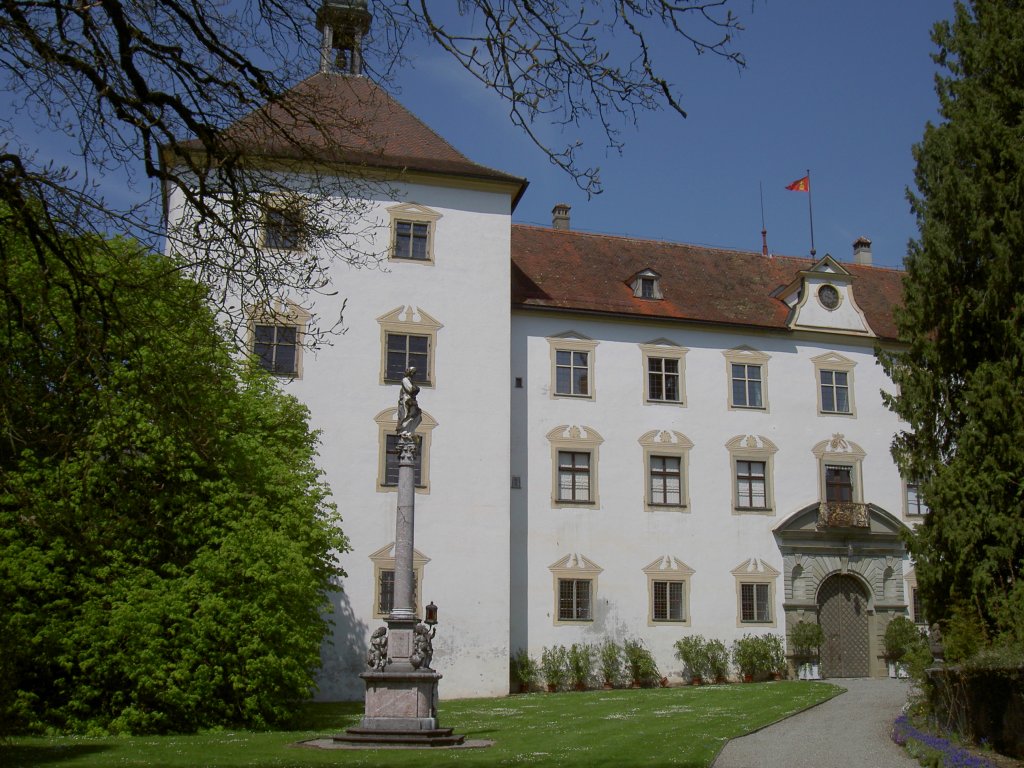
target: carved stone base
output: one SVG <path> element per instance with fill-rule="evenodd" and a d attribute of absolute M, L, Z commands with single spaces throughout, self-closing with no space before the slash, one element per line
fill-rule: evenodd
<path fill-rule="evenodd" d="M 438 682 L 443 676 L 433 671 L 411 672 L 386 670 L 377 672 L 369 672 L 359 675 L 366 682 L 365 711 L 361 725 L 362 729 L 389 730 L 437 730 L 437 700 Z"/>
<path fill-rule="evenodd" d="M 334 742 L 352 744 L 372 744 L 413 747 L 418 746 L 451 746 L 463 743 L 465 737 L 452 734 L 452 729 L 438 728 L 437 713 L 438 682 L 443 676 L 435 671 L 394 671 L 388 669 L 360 674 L 366 685 L 365 714 L 359 726 L 347 730 L 345 734 L 333 737 Z"/>

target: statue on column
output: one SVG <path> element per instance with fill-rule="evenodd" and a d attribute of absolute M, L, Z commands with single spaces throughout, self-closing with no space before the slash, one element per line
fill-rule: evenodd
<path fill-rule="evenodd" d="M 414 668 L 419 669 L 429 670 L 433 655 L 432 640 L 436 633 L 436 626 L 432 629 L 423 623 L 419 623 L 414 628 L 413 652 L 409 660 Z"/>
<path fill-rule="evenodd" d="M 383 670 L 389 662 L 387 651 L 388 648 L 387 627 L 380 627 L 372 633 L 370 644 L 370 649 L 367 658 L 367 665 L 376 670 Z"/>
<path fill-rule="evenodd" d="M 408 367 L 401 382 L 401 388 L 399 396 L 397 415 L 397 426 L 396 431 L 401 438 L 411 439 L 422 420 L 422 413 L 416 398 L 421 388 L 414 383 L 416 367 Z"/>

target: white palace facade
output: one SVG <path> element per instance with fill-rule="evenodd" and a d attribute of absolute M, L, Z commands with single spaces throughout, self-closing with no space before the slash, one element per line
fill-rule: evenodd
<path fill-rule="evenodd" d="M 415 562 L 418 612 L 430 601 L 440 607 L 434 666 L 443 674 L 442 697 L 491 696 L 509 691 L 509 655 L 524 647 L 537 658 L 544 646 L 637 638 L 650 648 L 664 675 L 680 675 L 672 643 L 690 633 L 730 642 L 748 633 L 785 633 L 796 622 L 828 614 L 825 672 L 834 676 L 883 675 L 882 634 L 891 616 L 913 614 L 914 575 L 899 534 L 924 510 L 890 458 L 889 444 L 900 425 L 881 400 L 889 382 L 875 359 L 874 348 L 896 344 L 892 309 L 900 300 L 901 272 L 870 266 L 870 242 L 861 239 L 851 259 L 783 257 L 573 231 L 567 207 L 556 206 L 551 228 L 512 222 L 527 182 L 468 160 L 366 78 L 325 71 L 302 82 L 295 90 L 373 126 L 372 148 L 345 134 L 350 156 L 333 158 L 328 173 L 365 173 L 385 181 L 362 198 L 370 248 L 383 256 L 379 270 L 335 263 L 329 292 L 284 298 L 294 310 L 288 318 L 253 314 L 251 351 L 280 376 L 283 387 L 307 404 L 322 438 L 320 458 L 353 549 L 343 555 L 343 591 L 334 594 L 333 641 L 324 646 L 320 698 L 360 698 L 368 638 L 391 607 L 397 469 L 392 449 L 399 378 L 408 364 L 420 370 L 421 456 L 416 485 Z M 337 318 L 344 302 L 346 332 L 318 350 L 302 347 L 306 317 Z M 269 206 L 263 243 L 269 249 L 302 251 Z M 174 194 L 167 203 L 171 226 L 186 204 Z M 275 163 L 274 147 L 253 151 L 253 162 Z"/>

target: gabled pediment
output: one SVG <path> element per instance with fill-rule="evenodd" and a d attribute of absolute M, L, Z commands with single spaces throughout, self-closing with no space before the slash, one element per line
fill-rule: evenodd
<path fill-rule="evenodd" d="M 693 574 L 694 570 L 678 558 L 669 554 L 665 554 L 644 567 L 643 572 L 650 576 L 688 576 Z"/>
<path fill-rule="evenodd" d="M 388 212 L 393 218 L 408 218 L 422 221 L 424 220 L 435 221 L 441 218 L 442 214 L 432 209 L 422 205 L 414 203 L 403 203 L 386 208 Z"/>
<path fill-rule="evenodd" d="M 571 553 L 561 558 L 549 566 L 549 571 L 560 572 L 571 572 L 583 574 L 598 574 L 604 571 L 603 569 L 585 556 L 579 553 Z"/>
<path fill-rule="evenodd" d="M 760 435 L 747 434 L 735 436 L 726 442 L 726 448 L 731 451 L 740 451 L 744 450 L 765 452 L 771 454 L 778 452 L 778 448 L 772 441 L 765 437 Z"/>
<path fill-rule="evenodd" d="M 806 275 L 822 274 L 830 276 L 833 280 L 851 279 L 851 275 L 849 271 L 833 258 L 830 254 L 827 254 L 816 263 L 808 269 L 803 271 L 801 274 Z"/>
<path fill-rule="evenodd" d="M 375 551 L 368 556 L 370 560 L 376 563 L 383 564 L 393 563 L 395 556 L 395 543 L 392 542 Z M 413 562 L 414 568 L 418 568 L 430 562 L 430 558 L 426 556 L 418 550 L 414 548 L 413 553 Z"/>
<path fill-rule="evenodd" d="M 585 342 L 592 342 L 595 340 L 586 335 L 572 330 L 571 330 L 560 333 L 551 335 L 546 338 L 553 340 L 580 341 Z"/>
<path fill-rule="evenodd" d="M 666 347 L 675 350 L 684 350 L 681 344 L 664 337 L 659 337 L 640 345 L 641 347 L 655 349 L 661 347 Z"/>
<path fill-rule="evenodd" d="M 546 436 L 549 441 L 566 441 L 593 444 L 598 444 L 603 443 L 603 439 L 597 431 L 587 426 L 573 425 L 561 425 L 549 431 Z"/>
<path fill-rule="evenodd" d="M 677 431 L 671 430 L 651 430 L 642 435 L 638 442 L 642 445 L 653 448 L 664 447 L 680 448 L 689 449 L 693 447 L 693 442 L 683 434 Z"/>
<path fill-rule="evenodd" d="M 819 539 L 833 539 L 841 543 L 853 536 L 858 538 L 876 536 L 888 540 L 899 540 L 902 531 L 909 529 L 902 521 L 878 505 L 870 503 L 865 505 L 869 523 L 866 528 L 853 530 L 848 528 L 838 528 L 822 530 L 818 528 L 820 501 L 815 501 L 791 515 L 773 530 L 775 535 L 781 539 L 801 539 L 811 537 Z"/>
<path fill-rule="evenodd" d="M 436 330 L 444 327 L 441 323 L 419 307 L 411 305 L 402 305 L 378 317 L 377 322 L 381 324 L 392 324 L 415 325 Z"/>
<path fill-rule="evenodd" d="M 631 282 L 639 278 L 644 277 L 648 277 L 657 279 L 661 277 L 660 273 L 648 267 L 634 274 L 630 281 Z"/>
<path fill-rule="evenodd" d="M 762 559 L 755 557 L 751 557 L 732 569 L 731 572 L 734 576 L 763 576 L 769 578 L 773 578 L 780 575 L 780 571 L 769 564 Z"/>

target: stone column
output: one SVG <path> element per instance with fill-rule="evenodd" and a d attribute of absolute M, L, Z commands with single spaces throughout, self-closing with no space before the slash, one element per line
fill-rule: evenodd
<path fill-rule="evenodd" d="M 432 649 L 426 625 L 419 625 L 419 646 L 417 650 L 417 627 L 419 620 L 416 616 L 413 557 L 414 545 L 415 467 L 419 449 L 415 431 L 422 418 L 416 398 L 420 388 L 414 384 L 415 368 L 409 368 L 403 378 L 397 413 L 398 455 L 398 489 L 396 517 L 394 589 L 392 610 L 386 618 L 386 639 L 378 638 L 378 652 L 372 650 L 368 662 L 374 669 L 361 675 L 366 685 L 365 713 L 360 728 L 349 730 L 350 737 L 362 740 L 370 735 L 378 741 L 382 738 L 406 739 L 409 732 L 429 732 L 431 739 L 462 738 L 451 736 L 450 729 L 438 729 L 436 712 L 438 680 L 443 676 L 429 668 Z M 376 632 L 385 635 L 384 627 Z"/>
<path fill-rule="evenodd" d="M 396 521 L 394 593 L 393 608 L 388 619 L 401 620 L 415 620 L 413 551 L 414 546 L 415 484 L 415 466 L 418 449 L 415 436 L 401 433 L 398 442 L 398 452 L 399 460 Z"/>

